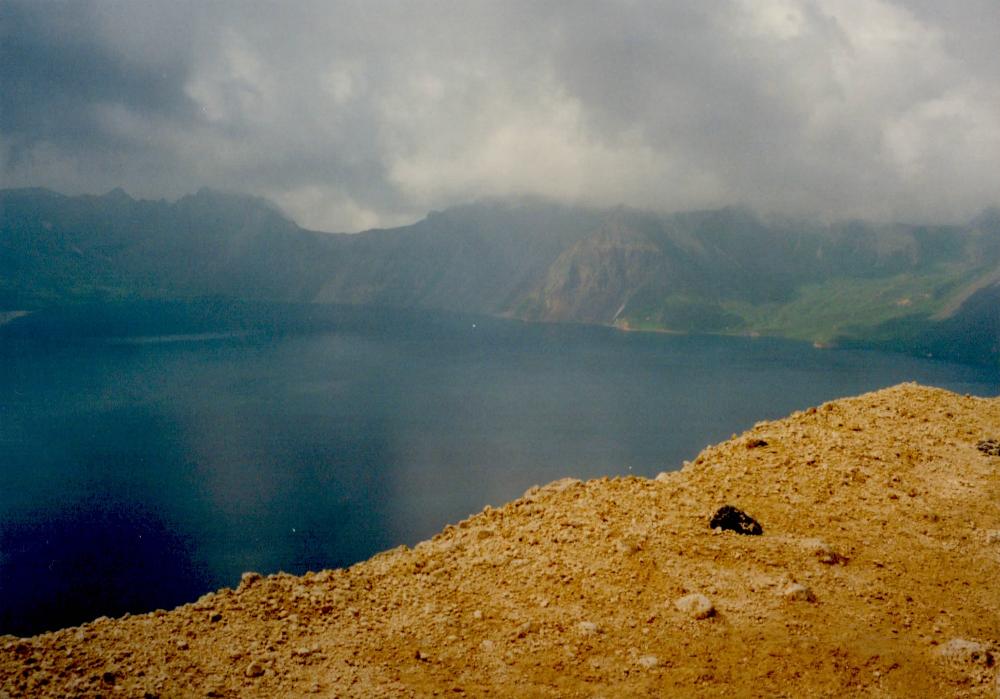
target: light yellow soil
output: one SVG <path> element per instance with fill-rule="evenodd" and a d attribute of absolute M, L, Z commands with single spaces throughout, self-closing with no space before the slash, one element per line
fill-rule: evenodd
<path fill-rule="evenodd" d="M 197 697 L 308 696 L 687 697 L 999 697 L 1000 688 L 1000 459 L 976 449 L 979 439 L 1000 438 L 1000 399 L 971 398 L 910 384 L 832 403 L 758 426 L 743 435 L 706 450 L 681 471 L 650 479 L 561 480 L 497 509 L 487 509 L 414 548 L 392 550 L 351 568 L 304 575 L 246 576 L 238 590 L 225 589 L 176 610 L 93 623 L 28 639 L 0 638 L 0 696 Z M 712 532 L 706 524 L 715 508 L 732 503 L 755 517 L 765 528 L 761 537 Z M 716 613 L 700 620 L 677 608 L 674 601 L 693 592 L 708 597 Z M 749 439 L 764 439 L 768 445 L 748 449 Z"/>

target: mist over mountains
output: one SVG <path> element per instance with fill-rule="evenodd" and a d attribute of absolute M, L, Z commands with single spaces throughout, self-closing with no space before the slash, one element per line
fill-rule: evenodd
<path fill-rule="evenodd" d="M 173 202 L 133 199 L 120 189 L 101 196 L 65 196 L 39 188 L 0 191 L 0 314 L 132 301 L 220 298 L 259 303 L 364 305 L 437 309 L 541 321 L 593 323 L 632 329 L 776 335 L 826 344 L 881 347 L 977 362 L 997 361 L 1000 321 L 1000 210 L 988 210 L 963 226 L 821 222 L 762 216 L 742 207 L 664 215 L 626 208 L 588 210 L 535 199 L 475 203 L 433 213 L 413 225 L 351 235 L 322 233 L 301 228 L 265 199 L 203 190 Z M 7 324 L 7 333 L 28 320 L 25 316 Z"/>

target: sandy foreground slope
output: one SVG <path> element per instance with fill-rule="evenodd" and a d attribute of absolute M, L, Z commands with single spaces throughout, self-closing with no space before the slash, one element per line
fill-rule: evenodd
<path fill-rule="evenodd" d="M 1000 438 L 1000 399 L 980 399 L 908 384 L 811 408 L 706 449 L 682 470 L 657 477 L 555 482 L 498 509 L 489 508 L 411 549 L 400 547 L 352 567 L 296 577 L 246 575 L 237 590 L 224 589 L 176 610 L 96 622 L 28 639 L 0 637 L 0 696 L 215 697 L 289 696 L 706 697 L 1000 697 L 1000 458 L 976 448 L 981 440 Z M 710 530 L 708 519 L 723 504 L 735 504 L 763 525 L 763 537 Z M 705 595 L 715 612 L 686 607 L 676 602 L 692 594 Z"/>

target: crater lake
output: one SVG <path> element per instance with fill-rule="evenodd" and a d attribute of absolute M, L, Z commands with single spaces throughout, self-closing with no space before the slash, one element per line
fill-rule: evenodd
<path fill-rule="evenodd" d="M 500 506 L 533 486 L 564 477 L 644 476 L 678 468 L 702 448 L 763 421 L 832 399 L 912 380 L 964 393 L 995 396 L 999 387 L 994 369 L 872 351 L 818 350 L 807 344 L 772 339 L 632 333 L 602 327 L 540 324 L 422 311 L 341 309 L 339 321 L 321 329 L 292 333 L 258 326 L 242 330 L 181 332 L 147 323 L 141 333 L 39 338 L 28 335 L 0 338 L 0 634 L 26 635 L 109 616 L 174 607 L 222 586 L 236 586 L 243 571 L 298 573 L 353 564 L 383 549 L 414 544 L 487 505 Z"/>

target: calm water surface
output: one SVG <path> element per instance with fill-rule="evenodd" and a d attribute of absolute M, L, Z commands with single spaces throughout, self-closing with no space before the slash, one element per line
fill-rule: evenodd
<path fill-rule="evenodd" d="M 804 344 L 768 340 L 623 333 L 601 328 L 538 325 L 430 314 L 399 313 L 368 329 L 295 336 L 197 334 L 83 341 L 41 346 L 17 342 L 0 349 L 0 633 L 32 633 L 107 615 L 170 607 L 222 586 L 234 586 L 244 570 L 301 572 L 351 564 L 384 549 L 425 539 L 450 522 L 516 497 L 529 487 L 565 476 L 644 475 L 676 468 L 706 445 L 753 425 L 826 400 L 912 380 L 985 396 L 998 393 L 998 376 L 989 370 L 875 352 L 815 350 Z"/>

